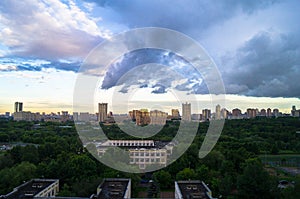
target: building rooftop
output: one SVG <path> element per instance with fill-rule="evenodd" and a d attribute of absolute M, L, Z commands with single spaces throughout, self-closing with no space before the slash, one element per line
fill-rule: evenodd
<path fill-rule="evenodd" d="M 93 143 L 95 144 L 97 148 L 106 148 L 112 146 L 116 146 L 125 148 L 130 149 L 142 148 L 149 149 L 153 148 L 158 149 L 164 148 L 166 145 L 170 146 L 174 146 L 174 143 L 170 142 L 161 141 L 147 140 L 110 140 L 100 143 Z"/>
<path fill-rule="evenodd" d="M 104 179 L 102 183 L 99 185 L 98 190 L 97 196 L 94 196 L 95 199 L 123 199 L 125 196 L 127 191 L 131 191 L 129 190 L 128 189 L 129 183 L 131 183 L 131 180 L 129 179 L 116 178 L 112 178 L 110 179 Z"/>
<path fill-rule="evenodd" d="M 28 199 L 32 198 L 49 186 L 54 183 L 58 182 L 58 180 L 56 179 L 33 179 L 15 188 L 14 189 L 14 190 L 6 195 L 2 196 L 0 196 L 0 198 L 9 199 Z"/>
<path fill-rule="evenodd" d="M 209 188 L 202 182 L 200 181 L 195 180 L 193 181 L 178 181 L 177 184 L 181 193 L 182 198 L 185 199 L 212 199 L 211 192 Z"/>

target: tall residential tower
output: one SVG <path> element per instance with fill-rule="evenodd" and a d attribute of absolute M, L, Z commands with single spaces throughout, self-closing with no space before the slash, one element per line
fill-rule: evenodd
<path fill-rule="evenodd" d="M 186 102 L 185 104 L 182 104 L 182 120 L 185 121 L 191 121 L 191 104 Z"/>
<path fill-rule="evenodd" d="M 107 112 L 108 108 L 107 110 L 108 104 L 106 103 L 99 103 L 98 106 L 98 121 L 100 122 L 104 122 L 107 118 Z"/>
<path fill-rule="evenodd" d="M 21 102 L 15 102 L 14 112 L 22 112 L 23 110 L 23 103 Z"/>

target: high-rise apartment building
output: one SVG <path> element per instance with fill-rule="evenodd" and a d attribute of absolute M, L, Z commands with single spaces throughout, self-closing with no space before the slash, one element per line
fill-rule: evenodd
<path fill-rule="evenodd" d="M 186 102 L 185 104 L 182 104 L 182 120 L 185 121 L 191 121 L 191 104 Z"/>
<path fill-rule="evenodd" d="M 279 115 L 279 109 L 275 108 L 274 110 L 273 108 L 273 115 L 276 117 L 280 116 Z"/>
<path fill-rule="evenodd" d="M 108 105 L 107 103 L 98 103 L 98 120 L 99 122 L 103 122 L 107 119 Z"/>
<path fill-rule="evenodd" d="M 260 113 L 260 117 L 261 116 L 265 117 L 267 114 L 265 109 L 261 109 Z"/>
<path fill-rule="evenodd" d="M 237 118 L 241 116 L 241 114 L 242 114 L 240 109 L 236 108 L 232 110 L 232 116 L 235 118 Z"/>
<path fill-rule="evenodd" d="M 177 119 L 180 117 L 179 110 L 177 109 L 173 109 L 171 110 L 172 114 L 172 118 Z"/>
<path fill-rule="evenodd" d="M 221 120 L 221 106 L 219 104 L 216 106 L 216 110 L 215 119 L 219 120 L 220 118 Z"/>
<path fill-rule="evenodd" d="M 165 125 L 166 123 L 167 118 L 168 114 L 164 112 L 157 110 L 152 110 L 154 111 L 150 111 L 150 124 L 155 125 Z"/>
<path fill-rule="evenodd" d="M 150 124 L 151 119 L 150 118 L 150 112 L 149 114 L 148 109 L 142 109 L 140 110 L 135 112 L 136 125 L 141 126 Z"/>
<path fill-rule="evenodd" d="M 250 118 L 255 118 L 257 115 L 257 110 L 255 109 L 248 108 L 247 111 L 247 117 Z"/>
<path fill-rule="evenodd" d="M 296 108 L 295 104 L 293 107 L 292 105 L 291 116 L 295 116 Z"/>
<path fill-rule="evenodd" d="M 203 109 L 202 112 L 202 120 L 209 120 L 211 117 L 211 110 L 209 109 Z"/>
<path fill-rule="evenodd" d="M 228 115 L 229 111 L 227 109 L 223 108 L 221 110 L 221 118 L 223 119 L 227 119 L 228 117 Z"/>
<path fill-rule="evenodd" d="M 14 112 L 22 112 L 23 110 L 23 103 L 21 102 L 15 102 Z"/>
<path fill-rule="evenodd" d="M 266 114 L 267 117 L 272 117 L 272 112 L 271 108 L 268 108 Z"/>

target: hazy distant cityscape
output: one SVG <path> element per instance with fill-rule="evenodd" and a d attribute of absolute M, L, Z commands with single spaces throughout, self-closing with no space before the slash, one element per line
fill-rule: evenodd
<path fill-rule="evenodd" d="M 147 108 L 135 109 L 123 114 L 115 114 L 108 110 L 108 103 L 98 103 L 98 113 L 80 112 L 73 112 L 73 115 L 67 111 L 63 111 L 55 113 L 46 114 L 45 112 L 34 112 L 26 111 L 25 107 L 22 102 L 15 102 L 14 107 L 14 111 L 11 115 L 10 111 L 0 115 L 0 117 L 5 118 L 11 117 L 17 121 L 52 121 L 63 122 L 71 120 L 85 122 L 92 121 L 96 121 L 108 123 L 115 123 L 114 117 L 124 118 L 124 119 L 129 117 L 136 122 L 136 125 L 148 125 L 146 124 L 164 125 L 166 120 L 200 121 L 227 119 L 248 119 L 258 117 L 300 117 L 300 109 L 297 109 L 295 105 L 291 107 L 290 113 L 283 113 L 277 108 L 272 109 L 270 108 L 263 109 L 253 108 L 248 108 L 244 113 L 241 109 L 237 108 L 229 110 L 219 105 L 215 106 L 215 110 L 207 109 L 203 109 L 201 113 L 191 113 L 191 103 L 182 103 L 182 110 L 174 109 L 170 110 L 171 114 L 158 110 L 148 110 Z"/>

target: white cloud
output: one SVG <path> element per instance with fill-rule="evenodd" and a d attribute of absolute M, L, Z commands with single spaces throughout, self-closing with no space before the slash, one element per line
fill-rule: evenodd
<path fill-rule="evenodd" d="M 14 65 L 2 64 L 0 64 L 0 71 L 8 71 L 15 70 L 18 68 Z"/>
<path fill-rule="evenodd" d="M 0 8 L 0 24 L 3 28 L 0 31 L 0 42 L 10 48 L 13 54 L 25 56 L 32 56 L 49 59 L 75 57 L 85 57 L 90 50 L 104 38 L 109 38 L 111 34 L 109 30 L 102 29 L 97 25 L 97 21 L 91 17 L 89 13 L 83 11 L 73 0 L 69 0 L 68 3 L 63 3 L 58 0 L 46 0 L 42 1 L 34 0 L 25 0 L 21 2 L 16 0 L 2 0 Z"/>

